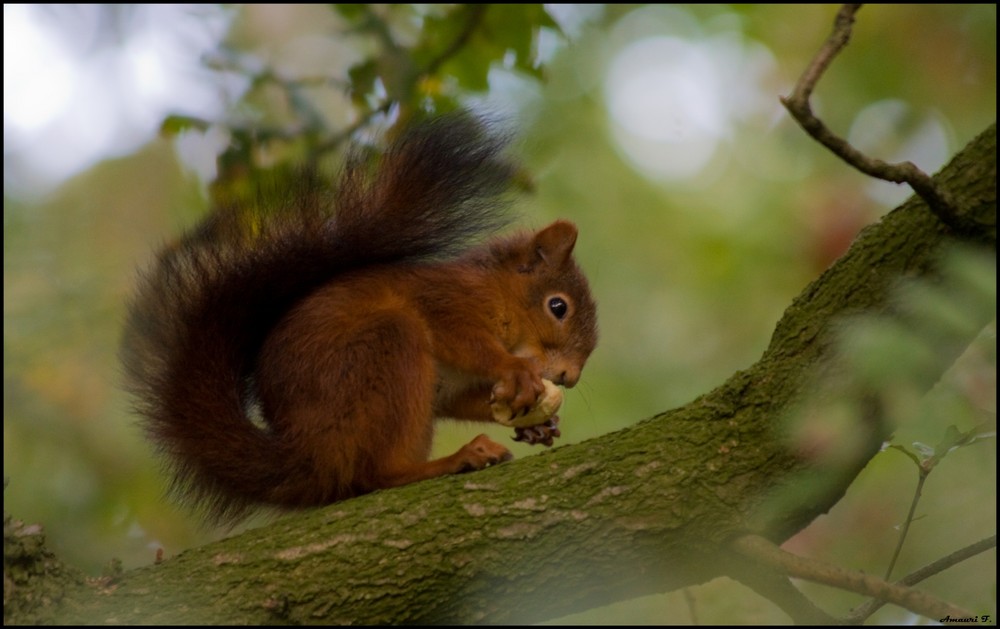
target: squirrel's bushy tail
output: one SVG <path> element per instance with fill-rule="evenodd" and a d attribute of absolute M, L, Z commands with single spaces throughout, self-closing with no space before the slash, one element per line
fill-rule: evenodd
<path fill-rule="evenodd" d="M 172 492 L 219 522 L 237 522 L 257 503 L 295 506 L 335 499 L 312 494 L 304 464 L 261 422 L 253 420 L 254 396 L 252 377 L 257 354 L 269 330 L 298 301 L 342 272 L 373 265 L 452 256 L 505 223 L 503 197 L 515 170 L 502 156 L 506 140 L 468 114 L 451 114 L 417 125 L 404 132 L 373 164 L 357 149 L 347 160 L 332 204 L 310 189 L 296 194 L 281 207 L 248 211 L 244 208 L 215 209 L 195 230 L 161 252 L 150 270 L 142 275 L 128 312 L 121 352 L 126 379 L 147 434 L 164 456 L 173 475 Z"/>

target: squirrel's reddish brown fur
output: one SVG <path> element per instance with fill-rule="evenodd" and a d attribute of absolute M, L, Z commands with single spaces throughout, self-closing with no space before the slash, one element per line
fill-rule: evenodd
<path fill-rule="evenodd" d="M 172 468 L 175 492 L 221 523 L 239 520 L 255 505 L 294 507 L 324 504 L 378 489 L 484 467 L 511 458 L 508 449 L 481 435 L 450 456 L 428 462 L 435 417 L 489 422 L 491 399 L 507 403 L 515 414 L 532 406 L 542 390 L 541 378 L 573 387 L 597 340 L 596 310 L 585 277 L 571 256 L 578 233 L 572 222 L 558 221 L 535 233 L 523 233 L 469 246 L 504 223 L 502 197 L 514 168 L 500 156 L 505 143 L 470 115 L 456 114 L 417 125 L 391 144 L 372 169 L 358 153 L 345 166 L 332 205 L 319 202 L 321 195 L 302 193 L 279 208 L 249 212 L 244 208 L 216 209 L 197 229 L 160 253 L 154 266 L 142 278 L 130 309 L 122 351 L 129 388 L 136 394 L 145 429 Z"/>

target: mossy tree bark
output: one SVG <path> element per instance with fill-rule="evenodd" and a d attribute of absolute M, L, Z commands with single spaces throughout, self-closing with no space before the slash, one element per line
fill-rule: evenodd
<path fill-rule="evenodd" d="M 913 198 L 861 233 L 849 252 L 796 299 L 776 327 L 772 342 L 759 362 L 691 403 L 618 432 L 469 475 L 443 478 L 370 495 L 297 516 L 123 575 L 113 583 L 70 590 L 51 620 L 67 623 L 500 623 L 539 621 L 648 593 L 663 592 L 743 569 L 725 541 L 751 530 L 780 543 L 834 505 L 883 441 L 887 431 L 874 401 L 864 407 L 868 430 L 859 453 L 833 472 L 790 450 L 780 434 L 781 419 L 809 392 L 818 370 L 830 366 L 834 325 L 848 314 L 892 312 L 892 289 L 901 278 L 933 276 L 938 255 L 952 236 L 919 199 Z M 980 243 L 995 250 L 996 224 L 996 125 L 971 142 L 935 179 L 959 199 L 965 215 L 983 224 Z M 928 388 L 973 338 L 972 334 L 937 344 L 936 373 L 927 375 Z M 764 508 L 778 491 L 800 487 L 776 508 Z"/>

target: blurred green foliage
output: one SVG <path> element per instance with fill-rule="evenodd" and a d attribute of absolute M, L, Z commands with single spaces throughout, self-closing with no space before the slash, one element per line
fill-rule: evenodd
<path fill-rule="evenodd" d="M 172 555 L 217 536 L 161 497 L 165 481 L 137 431 L 118 383 L 116 352 L 124 305 L 137 269 L 149 262 L 153 249 L 204 214 L 209 193 L 175 153 L 172 138 L 221 129 L 229 140 L 218 161 L 221 193 L 264 172 L 306 160 L 331 171 L 351 134 L 363 139 L 422 110 L 441 110 L 464 104 L 503 111 L 518 130 L 515 148 L 531 181 L 520 205 L 525 226 L 539 226 L 559 216 L 580 224 L 578 255 L 599 299 L 602 339 L 577 388 L 568 393 L 563 419 L 563 444 L 593 438 L 692 399 L 759 358 L 778 319 L 793 297 L 846 249 L 857 230 L 890 208 L 867 180 L 812 143 L 783 113 L 778 103 L 829 32 L 835 7 L 773 5 L 660 7 L 617 5 L 545 11 L 538 5 L 340 5 L 336 6 L 250 5 L 238 8 L 232 30 L 205 63 L 250 78 L 248 90 L 224 120 L 202 120 L 179 111 L 164 121 L 163 136 L 132 156 L 100 164 L 34 203 L 6 196 L 4 206 L 4 436 L 5 509 L 19 518 L 44 523 L 56 553 L 94 573 L 115 556 L 129 567 L 151 562 L 158 547 Z M 866 108 L 890 100 L 904 103 L 881 137 L 863 130 L 875 150 L 918 149 L 920 132 L 932 120 L 952 154 L 995 119 L 996 9 L 993 5 L 866 6 L 859 14 L 853 40 L 818 87 L 815 104 L 832 128 L 846 135 Z M 656 180 L 640 174 L 620 147 L 602 87 L 612 58 L 634 40 L 657 32 L 714 50 L 726 48 L 765 60 L 758 87 L 770 100 L 727 126 L 707 167 L 688 179 Z M 939 443 L 949 425 L 965 432 L 995 416 L 995 326 L 984 331 L 928 397 L 912 394 L 926 331 L 961 324 L 963 309 L 995 307 L 995 254 L 956 253 L 948 284 L 909 286 L 901 299 L 912 312 L 907 325 L 867 318 L 844 327 L 844 356 L 850 372 L 891 398 L 899 444 Z M 883 572 L 910 502 L 914 480 L 908 460 L 891 451 L 875 458 L 838 506 L 787 544 L 786 548 L 871 572 Z M 995 443 L 990 441 L 955 451 L 931 476 L 895 575 L 901 574 L 995 531 Z M 720 579 L 683 593 L 640 599 L 566 621 L 655 623 L 785 622 L 783 614 L 742 587 Z M 995 553 L 989 553 L 932 580 L 934 591 L 992 614 L 995 607 Z M 851 430 L 851 409 L 834 404 L 811 415 L 799 434 L 824 444 Z M 843 613 L 861 599 L 807 584 L 806 591 L 832 613 Z M 444 454 L 483 430 L 482 426 L 448 425 L 435 448 Z M 875 617 L 884 623 L 912 620 L 891 607 Z M 517 456 L 531 455 L 530 447 L 514 444 Z M 732 91 L 735 109 L 746 96 Z"/>

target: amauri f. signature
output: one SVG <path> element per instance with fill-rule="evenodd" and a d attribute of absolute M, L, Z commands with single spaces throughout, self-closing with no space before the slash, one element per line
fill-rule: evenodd
<path fill-rule="evenodd" d="M 949 615 L 939 620 L 942 624 L 955 623 L 991 623 L 991 615 L 984 615 L 965 617 L 952 617 Z"/>

